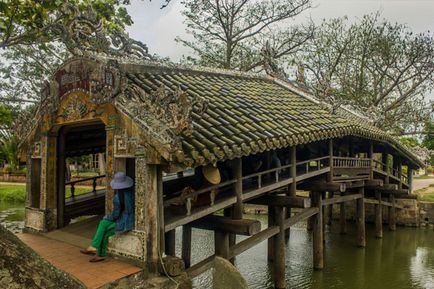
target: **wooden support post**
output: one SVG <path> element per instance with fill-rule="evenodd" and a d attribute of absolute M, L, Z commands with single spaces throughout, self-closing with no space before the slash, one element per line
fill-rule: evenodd
<path fill-rule="evenodd" d="M 290 174 L 292 179 L 292 183 L 290 185 L 289 192 L 289 196 L 295 197 L 296 195 L 297 186 L 296 177 L 296 164 L 297 160 L 296 157 L 296 153 L 297 149 L 295 145 L 291 147 L 290 156 L 291 165 L 290 170 Z M 285 241 L 287 242 L 289 241 L 290 233 L 290 228 L 286 230 L 285 235 Z M 286 208 L 286 218 L 290 218 L 291 216 L 291 208 Z"/>
<path fill-rule="evenodd" d="M 237 158 L 232 161 L 232 171 L 233 177 L 236 181 L 236 183 L 234 183 L 234 189 L 237 200 L 237 202 L 234 206 L 232 214 L 232 218 L 236 220 L 238 220 L 242 219 L 243 215 L 243 199 L 242 176 L 242 160 L 241 158 Z M 235 245 L 236 241 L 236 235 L 232 234 L 230 234 L 229 241 L 229 245 L 231 246 Z M 233 264 L 235 261 L 235 257 L 230 260 Z"/>
<path fill-rule="evenodd" d="M 313 224 L 315 221 L 315 216 L 311 216 L 313 217 L 308 218 L 307 223 L 307 231 L 312 231 L 313 229 Z M 311 200 L 311 206 L 313 206 L 312 202 L 313 196 L 312 198 L 313 194 L 312 192 L 309 192 L 309 196 Z"/>
<path fill-rule="evenodd" d="M 347 230 L 346 225 L 346 213 L 345 202 L 341 202 L 343 203 L 340 203 L 340 233 L 342 234 L 346 234 Z M 345 193 L 340 194 L 343 196 L 344 194 Z"/>
<path fill-rule="evenodd" d="M 395 198 L 394 194 L 390 194 L 389 198 L 389 202 L 393 205 L 390 207 L 389 208 L 389 230 L 394 231 L 396 230 L 396 213 L 395 202 Z"/>
<path fill-rule="evenodd" d="M 283 207 L 275 207 L 275 217 L 276 225 L 279 226 L 279 232 L 274 238 L 274 273 L 275 289 L 286 289 L 285 274 L 285 226 L 284 228 L 285 211 Z"/>
<path fill-rule="evenodd" d="M 163 192 L 163 174 L 161 166 L 157 166 L 157 196 L 158 218 L 158 234 L 159 246 L 160 244 L 159 251 L 161 255 L 164 252 L 166 252 L 165 247 L 165 228 L 164 213 Z M 173 250 L 173 255 L 175 254 L 174 251 L 174 247 Z"/>
<path fill-rule="evenodd" d="M 328 178 L 328 182 L 332 182 L 333 180 L 334 173 L 333 156 L 333 150 L 334 152 L 333 145 L 333 139 L 330 139 L 329 142 L 328 150 L 329 154 L 329 161 L 330 171 L 327 178 Z"/>
<path fill-rule="evenodd" d="M 382 238 L 383 236 L 383 229 L 382 222 L 383 224 L 382 213 L 381 194 L 380 192 L 376 191 L 375 193 L 376 199 L 378 203 L 376 204 L 375 205 L 375 229 L 376 235 L 375 233 L 376 238 Z"/>
<path fill-rule="evenodd" d="M 165 240 L 164 238 L 165 244 L 165 254 L 169 256 L 176 256 L 175 247 L 176 249 L 176 231 L 174 230 L 170 230 L 172 231 L 168 231 L 165 235 Z"/>
<path fill-rule="evenodd" d="M 327 225 L 330 226 L 332 225 L 333 213 L 333 204 L 330 204 L 328 207 L 327 215 L 328 213 L 327 220 Z M 334 197 L 334 193 L 333 192 L 329 192 L 328 194 L 328 198 L 332 198 Z"/>
<path fill-rule="evenodd" d="M 268 239 L 267 243 L 268 249 L 268 253 L 267 258 L 268 262 L 273 262 L 274 254 L 274 237 L 272 237 Z M 275 225 L 275 216 L 274 207 L 272 206 L 268 206 L 268 227 L 271 227 Z"/>
<path fill-rule="evenodd" d="M 384 183 L 387 184 L 389 183 L 389 175 L 388 158 L 388 150 L 386 146 L 382 154 L 383 171 L 387 173 Z"/>
<path fill-rule="evenodd" d="M 323 241 L 323 227 L 322 202 L 322 198 L 321 193 L 317 192 L 311 192 L 312 198 L 312 206 L 319 209 L 318 213 L 314 216 L 313 229 L 312 234 L 313 232 L 313 263 L 314 269 L 324 269 L 324 254 L 323 250 L 324 246 Z"/>
<path fill-rule="evenodd" d="M 398 156 L 397 163 L 398 168 L 396 169 L 398 169 L 398 173 L 399 183 L 398 188 L 401 189 L 403 188 L 402 175 L 402 161 L 401 157 Z"/>
<path fill-rule="evenodd" d="M 368 156 L 370 159 L 370 180 L 373 180 L 374 178 L 374 154 L 373 141 L 370 141 L 369 144 L 369 149 Z"/>
<path fill-rule="evenodd" d="M 161 170 L 155 164 L 147 164 L 145 156 L 138 156 L 136 159 L 136 206 L 135 210 L 136 222 L 136 230 L 144 231 L 144 250 L 145 254 L 144 258 L 145 264 L 145 274 L 153 275 L 158 273 L 157 266 L 159 259 L 159 250 L 161 246 L 160 240 L 160 232 L 159 228 L 160 222 L 159 212 L 162 208 L 160 208 L 158 198 L 158 192 L 160 189 L 158 186 L 159 174 L 161 174 Z"/>
<path fill-rule="evenodd" d="M 322 214 L 322 226 L 323 226 L 322 230 L 323 238 L 323 243 L 325 243 L 325 239 L 326 223 L 326 219 L 327 215 L 326 212 L 326 208 L 325 206 L 321 206 Z M 321 194 L 322 198 L 321 203 L 326 199 L 326 192 L 322 192 Z"/>
<path fill-rule="evenodd" d="M 356 204 L 356 213 L 357 233 L 357 246 L 362 247 L 366 247 L 366 242 L 365 221 L 365 214 L 364 197 L 357 199 Z M 359 189 L 359 192 L 363 197 L 364 193 L 364 189 L 363 187 Z"/>
<path fill-rule="evenodd" d="M 413 188 L 413 172 L 412 167 L 411 169 L 409 164 L 407 167 L 407 176 L 408 180 L 409 192 L 411 195 Z"/>
<path fill-rule="evenodd" d="M 215 253 L 216 255 L 226 259 L 230 258 L 229 257 L 229 233 L 221 231 L 215 231 L 214 235 L 215 247 Z"/>
<path fill-rule="evenodd" d="M 191 265 L 191 252 L 192 232 L 192 227 L 188 225 L 184 225 L 182 228 L 182 258 L 184 261 L 186 269 L 187 267 L 188 269 Z"/>

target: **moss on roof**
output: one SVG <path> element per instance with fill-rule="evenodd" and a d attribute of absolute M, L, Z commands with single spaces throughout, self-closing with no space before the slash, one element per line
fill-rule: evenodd
<path fill-rule="evenodd" d="M 193 133 L 189 135 L 182 135 L 182 152 L 177 154 L 176 160 L 190 166 L 202 165 L 206 163 L 239 157 L 279 148 L 349 135 L 353 135 L 389 143 L 400 151 L 415 164 L 420 165 L 420 161 L 394 138 L 377 128 L 363 123 L 343 114 L 332 114 L 308 96 L 299 94 L 285 85 L 282 81 L 277 81 L 271 78 L 233 73 L 202 71 L 169 67 L 165 69 L 153 66 L 148 67 L 144 66 L 125 72 L 129 83 L 139 86 L 146 92 L 151 94 L 163 85 L 168 89 L 174 91 L 179 87 L 193 98 L 201 97 L 208 101 L 208 107 L 203 115 L 193 114 Z M 129 101 L 141 101 L 137 99 Z"/>

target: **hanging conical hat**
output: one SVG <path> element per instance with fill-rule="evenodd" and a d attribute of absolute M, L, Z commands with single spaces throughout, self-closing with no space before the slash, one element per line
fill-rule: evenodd
<path fill-rule="evenodd" d="M 205 178 L 208 182 L 214 185 L 218 184 L 221 182 L 221 178 L 219 170 L 215 167 L 211 165 L 206 165 L 208 166 L 203 167 L 202 171 Z"/>

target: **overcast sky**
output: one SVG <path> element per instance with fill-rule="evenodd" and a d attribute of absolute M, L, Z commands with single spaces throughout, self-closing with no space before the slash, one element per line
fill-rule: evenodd
<path fill-rule="evenodd" d="M 419 32 L 434 31 L 434 0 L 313 0 L 313 4 L 314 8 L 307 10 L 298 16 L 295 22 L 299 23 L 305 21 L 310 17 L 316 24 L 325 19 L 346 16 L 352 21 L 356 21 L 364 15 L 378 11 L 382 11 L 382 16 L 390 21 L 405 24 L 411 28 L 413 32 Z M 168 57 L 174 61 L 178 61 L 183 54 L 189 54 L 190 50 L 177 43 L 173 40 L 178 36 L 185 38 L 189 37 L 185 31 L 184 19 L 181 13 L 182 7 L 181 0 L 172 0 L 169 6 L 164 9 L 160 9 L 163 0 L 152 0 L 152 2 L 145 0 L 132 0 L 128 10 L 133 19 L 134 24 L 127 29 L 132 38 L 139 40 L 148 45 L 151 53 L 155 53 L 164 57 Z M 434 100 L 434 91 L 428 98 Z"/>
<path fill-rule="evenodd" d="M 405 23 L 415 32 L 434 31 L 434 0 L 313 0 L 313 6 L 315 7 L 304 12 L 298 16 L 297 22 L 301 22 L 310 17 L 317 23 L 326 18 L 341 17 L 347 15 L 350 20 L 356 20 L 365 14 L 374 12 L 380 10 L 385 18 L 394 22 Z M 179 60 L 182 54 L 190 53 L 187 49 L 173 40 L 178 36 L 186 38 L 185 27 L 181 13 L 182 7 L 180 0 L 173 0 L 168 7 L 162 10 L 160 9 L 162 0 L 153 0 L 150 2 L 147 0 L 131 0 L 132 4 L 127 8 L 135 23 L 127 29 L 133 39 L 137 39 L 147 44 L 150 49 L 151 53 L 156 53 L 161 56 L 168 57 L 175 61 Z"/>

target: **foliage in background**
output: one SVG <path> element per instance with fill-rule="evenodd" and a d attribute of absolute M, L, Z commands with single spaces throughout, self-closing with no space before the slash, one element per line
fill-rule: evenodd
<path fill-rule="evenodd" d="M 206 66 L 247 71 L 256 69 L 262 66 L 274 66 L 276 60 L 294 54 L 312 35 L 313 29 L 312 25 L 289 28 L 289 26 L 284 27 L 279 25 L 294 17 L 310 7 L 310 0 L 280 0 L 260 1 L 238 0 L 229 1 L 221 0 L 187 0 L 182 2 L 186 8 L 183 12 L 187 26 L 187 32 L 193 36 L 192 42 L 178 37 L 177 41 L 192 49 L 194 56 L 184 58 L 185 62 Z"/>
<path fill-rule="evenodd" d="M 423 97 L 432 90 L 434 83 L 434 36 L 428 32 L 417 34 L 412 33 L 406 25 L 391 23 L 385 20 L 380 20 L 379 13 L 364 16 L 358 23 L 350 24 L 347 18 L 341 18 L 324 21 L 316 30 L 314 38 L 304 50 L 304 64 L 307 84 L 312 87 L 317 97 L 333 104 L 337 107 L 343 104 L 350 105 L 366 113 L 375 125 L 397 135 L 407 135 L 424 133 L 423 124 L 431 117 L 434 108 L 433 103 Z"/>
<path fill-rule="evenodd" d="M 401 143 L 409 147 L 415 147 L 420 145 L 419 141 L 415 138 L 413 137 L 401 137 L 400 140 Z"/>

